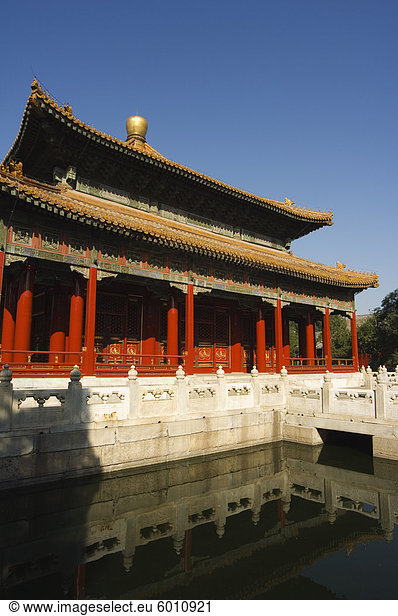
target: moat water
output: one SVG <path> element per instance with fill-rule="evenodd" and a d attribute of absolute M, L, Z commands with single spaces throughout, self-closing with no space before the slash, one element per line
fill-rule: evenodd
<path fill-rule="evenodd" d="M 259 448 L 92 478 L 2 492 L 0 503 L 0 534 L 1 598 L 60 599 L 318 599 L 398 599 L 398 542 L 396 527 L 398 508 L 398 463 L 372 458 L 366 451 L 333 445 L 310 447 L 279 443 Z"/>

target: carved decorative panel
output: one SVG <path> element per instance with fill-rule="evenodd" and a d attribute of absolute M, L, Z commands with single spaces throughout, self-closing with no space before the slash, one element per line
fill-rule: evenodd
<path fill-rule="evenodd" d="M 13 226 L 12 242 L 32 246 L 32 231 L 27 228 L 19 226 Z"/>
<path fill-rule="evenodd" d="M 133 266 L 140 267 L 142 264 L 142 260 L 139 251 L 133 251 L 129 250 L 126 254 L 126 263 Z"/>
<path fill-rule="evenodd" d="M 185 268 L 184 261 L 172 260 L 170 263 L 170 271 L 171 273 L 180 274 L 184 274 Z"/>
<path fill-rule="evenodd" d="M 86 252 L 86 245 L 84 241 L 79 239 L 71 238 L 69 242 L 69 253 L 73 255 L 79 255 L 84 256 Z"/>
<path fill-rule="evenodd" d="M 209 276 L 209 268 L 205 266 L 199 265 L 200 266 L 196 266 L 196 276 L 206 278 L 210 277 Z"/>
<path fill-rule="evenodd" d="M 164 265 L 163 262 L 163 257 L 159 255 L 150 254 L 149 256 L 148 254 L 148 266 L 150 269 L 157 270 L 163 270 Z"/>
<path fill-rule="evenodd" d="M 203 346 L 198 348 L 198 361 L 201 366 L 209 364 L 212 365 L 213 361 L 213 347 L 211 346 Z"/>
<path fill-rule="evenodd" d="M 46 232 L 42 233 L 41 246 L 44 249 L 50 250 L 59 251 L 60 241 L 60 239 L 58 235 L 52 233 Z"/>
<path fill-rule="evenodd" d="M 102 260 L 113 261 L 117 261 L 118 259 L 118 248 L 115 246 L 107 245 L 103 245 L 101 249 L 101 258 Z"/>
<path fill-rule="evenodd" d="M 214 274 L 215 279 L 222 281 L 226 281 L 228 278 L 228 274 L 226 270 L 222 269 L 215 269 Z"/>

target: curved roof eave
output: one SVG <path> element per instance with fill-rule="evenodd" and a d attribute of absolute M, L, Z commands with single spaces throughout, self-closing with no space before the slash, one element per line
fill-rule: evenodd
<path fill-rule="evenodd" d="M 331 211 L 323 212 L 304 208 L 296 205 L 287 199 L 283 202 L 270 199 L 242 190 L 168 159 L 146 143 L 142 144 L 138 142 L 131 144 L 108 135 L 86 124 L 75 117 L 69 105 L 61 106 L 42 89 L 35 79 L 31 87 L 32 91 L 25 108 L 19 132 L 10 150 L 2 163 L 8 163 L 14 156 L 18 159 L 15 153 L 22 138 L 29 114 L 30 105 L 40 101 L 51 109 L 59 119 L 75 128 L 83 129 L 83 135 L 101 142 L 105 147 L 110 147 L 141 160 L 147 163 L 161 167 L 172 173 L 184 176 L 191 180 L 207 186 L 230 196 L 252 202 L 273 212 L 306 223 L 314 228 L 333 224 L 333 216 Z"/>

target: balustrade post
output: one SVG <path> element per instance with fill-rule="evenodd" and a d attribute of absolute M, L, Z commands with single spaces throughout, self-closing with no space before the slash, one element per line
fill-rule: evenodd
<path fill-rule="evenodd" d="M 372 369 L 368 366 L 365 371 L 364 378 L 364 386 L 367 390 L 368 389 L 372 390 L 374 386 L 374 378 Z"/>
<path fill-rule="evenodd" d="M 128 418 L 131 419 L 138 417 L 140 413 L 139 405 L 140 403 L 139 394 L 138 373 L 134 365 L 132 365 L 128 373 L 129 402 Z"/>
<path fill-rule="evenodd" d="M 177 414 L 183 414 L 188 412 L 189 398 L 189 394 L 185 372 L 180 364 L 176 373 L 177 395 Z"/>
<path fill-rule="evenodd" d="M 225 372 L 220 365 L 216 373 L 217 379 L 217 410 L 226 410 L 227 406 L 227 392 L 225 382 Z"/>
<path fill-rule="evenodd" d="M 282 404 L 286 405 L 287 407 L 288 401 L 288 394 L 289 396 L 288 387 L 288 382 L 287 378 L 288 376 L 288 372 L 285 366 L 282 366 L 281 371 L 280 369 L 281 382 L 282 400 Z"/>
<path fill-rule="evenodd" d="M 5 364 L 3 369 L 0 373 L 0 431 L 7 431 L 11 430 L 12 418 L 13 394 L 12 373 L 7 363 Z"/>
<path fill-rule="evenodd" d="M 376 378 L 375 395 L 375 415 L 377 419 L 387 419 L 387 389 L 388 379 L 387 372 L 382 369 L 384 368 L 380 367 Z"/>
<path fill-rule="evenodd" d="M 327 370 L 323 378 L 322 388 L 321 393 L 322 406 L 321 413 L 330 413 L 332 410 L 332 390 L 333 386 L 332 379 L 332 374 Z"/>
<path fill-rule="evenodd" d="M 251 376 L 253 392 L 253 401 L 255 409 L 260 407 L 260 385 L 258 381 L 258 378 L 259 372 L 256 367 L 257 366 L 253 366 L 253 368 L 251 371 Z"/>
<path fill-rule="evenodd" d="M 83 400 L 81 378 L 81 372 L 76 364 L 70 374 L 70 380 L 68 384 L 68 389 L 66 395 L 65 405 L 66 415 L 70 424 L 77 424 L 81 423 L 83 407 Z"/>

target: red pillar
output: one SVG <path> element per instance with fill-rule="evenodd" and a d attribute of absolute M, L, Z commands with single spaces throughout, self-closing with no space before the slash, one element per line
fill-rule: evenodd
<path fill-rule="evenodd" d="M 145 357 L 143 357 L 142 364 L 147 366 L 159 364 L 159 357 L 153 357 L 159 355 L 159 347 L 158 343 L 159 337 L 159 312 L 160 306 L 158 298 L 147 296 L 144 301 L 143 329 L 142 352 Z"/>
<path fill-rule="evenodd" d="M 290 364 L 290 348 L 289 325 L 289 320 L 287 317 L 283 317 L 282 322 L 282 327 L 283 349 L 283 354 L 285 362 L 285 365 L 288 367 Z"/>
<path fill-rule="evenodd" d="M 311 359 L 315 356 L 314 333 L 314 326 L 311 314 L 308 311 L 306 321 L 306 357 L 311 358 L 307 363 L 307 365 L 314 365 L 314 361 Z"/>
<path fill-rule="evenodd" d="M 193 284 L 189 283 L 187 286 L 187 292 L 185 300 L 185 372 L 188 374 L 193 374 L 194 366 L 194 355 L 195 351 L 194 346 L 194 303 Z"/>
<path fill-rule="evenodd" d="M 65 288 L 57 284 L 53 291 L 53 298 L 50 331 L 50 340 L 49 349 L 51 352 L 49 356 L 49 363 L 63 363 L 64 359 L 63 351 L 65 351 L 66 326 L 66 304 L 67 300 Z"/>
<path fill-rule="evenodd" d="M 85 344 L 86 350 L 84 360 L 84 375 L 94 375 L 95 369 L 95 332 L 96 310 L 97 273 L 97 266 L 91 265 L 89 272 L 89 279 L 87 284 L 86 301 L 85 335 Z"/>
<path fill-rule="evenodd" d="M 5 285 L 4 296 L 4 305 L 2 325 L 2 334 L 1 345 L 2 349 L 9 350 L 14 349 L 15 322 L 16 312 L 16 289 L 14 288 L 12 279 L 8 279 Z M 2 353 L 2 363 L 11 363 L 13 358 L 13 353 Z"/>
<path fill-rule="evenodd" d="M 352 349 L 352 353 L 354 368 L 356 371 L 359 370 L 359 359 L 358 352 L 357 331 L 356 318 L 356 314 L 355 310 L 352 314 L 351 323 L 351 327 Z"/>
<path fill-rule="evenodd" d="M 332 369 L 331 339 L 330 330 L 330 313 L 329 308 L 325 308 L 325 313 L 323 317 L 323 346 L 325 361 L 325 367 L 330 373 Z"/>
<path fill-rule="evenodd" d="M 281 301 L 279 298 L 277 301 L 277 305 L 274 310 L 275 334 L 276 365 L 276 372 L 280 372 L 283 366 L 283 346 L 282 323 L 282 314 Z"/>
<path fill-rule="evenodd" d="M 174 356 L 178 355 L 178 310 L 176 304 L 175 298 L 172 294 L 169 299 L 169 305 L 167 317 L 167 355 L 171 355 Z M 171 364 L 175 365 L 178 361 L 176 357 L 173 357 L 170 361 Z"/>
<path fill-rule="evenodd" d="M 261 373 L 266 372 L 266 361 L 265 356 L 266 350 L 265 327 L 265 322 L 264 318 L 263 309 L 261 305 L 257 310 L 256 331 L 256 364 L 257 370 Z"/>
<path fill-rule="evenodd" d="M 68 363 L 79 364 L 81 355 L 83 324 L 84 305 L 83 290 L 83 282 L 81 277 L 77 275 L 74 276 L 72 295 L 70 302 L 69 339 L 68 351 L 77 351 L 77 355 L 70 355 L 66 356 L 66 362 Z"/>
<path fill-rule="evenodd" d="M 0 251 L 0 300 L 1 302 L 2 294 L 2 286 L 3 278 L 4 266 L 5 256 L 4 251 Z"/>
<path fill-rule="evenodd" d="M 241 339 L 241 320 L 239 310 L 235 307 L 232 312 L 232 318 L 231 341 L 231 372 L 242 372 L 243 368 L 243 359 Z"/>
<path fill-rule="evenodd" d="M 19 285 L 15 327 L 14 350 L 30 350 L 31 325 L 32 314 L 33 292 L 35 271 L 33 264 L 27 264 L 21 273 Z M 27 361 L 27 353 L 14 353 L 14 361 L 23 362 Z"/>

